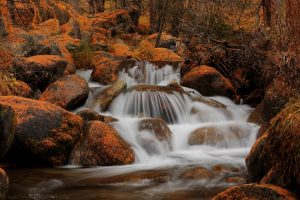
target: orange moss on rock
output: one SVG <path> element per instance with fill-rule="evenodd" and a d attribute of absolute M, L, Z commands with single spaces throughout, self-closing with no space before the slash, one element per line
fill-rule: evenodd
<path fill-rule="evenodd" d="M 84 103 L 87 98 L 89 93 L 89 90 L 88 83 L 85 81 L 86 80 L 78 75 L 67 75 L 53 83 L 49 85 L 46 89 L 42 94 L 39 100 L 46 101 L 61 107 L 65 109 L 72 109 L 77 107 Z"/>
<path fill-rule="evenodd" d="M 213 200 L 263 200 L 261 199 L 268 200 L 295 200 L 297 199 L 295 195 L 284 189 L 277 186 L 264 184 L 245 184 L 239 186 L 233 187 L 226 190 L 215 197 L 214 196 Z"/>
<path fill-rule="evenodd" d="M 80 117 L 66 111 L 61 108 L 47 102 L 28 99 L 18 97 L 9 96 L 5 97 L 0 97 L 0 102 L 4 105 L 8 105 L 12 107 L 16 114 L 17 121 L 16 134 L 13 144 L 6 158 L 11 162 L 15 163 L 15 162 L 27 165 L 43 165 L 52 166 L 63 165 L 67 163 L 71 151 L 81 136 L 84 123 Z"/>
<path fill-rule="evenodd" d="M 96 166 L 119 165 L 124 165 L 133 163 L 135 159 L 134 153 L 130 146 L 120 137 L 115 129 L 108 125 L 102 122 L 98 121 L 92 121 L 87 124 L 84 137 L 74 150 L 72 158 L 72 163 L 85 166 Z"/>
<path fill-rule="evenodd" d="M 6 195 L 8 191 L 9 185 L 9 179 L 5 171 L 1 168 L 0 169 L 0 199 L 6 199 Z"/>
<path fill-rule="evenodd" d="M 236 93 L 235 89 L 230 81 L 227 79 L 219 72 L 214 68 L 207 66 L 202 65 L 194 68 L 183 76 L 181 83 L 184 86 L 192 88 L 196 90 L 202 94 L 202 95 L 209 96 L 221 95 L 222 96 L 234 97 Z"/>

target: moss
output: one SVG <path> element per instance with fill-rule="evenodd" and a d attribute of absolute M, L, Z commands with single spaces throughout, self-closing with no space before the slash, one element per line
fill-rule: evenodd
<path fill-rule="evenodd" d="M 298 100 L 291 102 L 272 120 L 271 124 L 270 133 L 267 147 L 273 152 L 272 157 L 273 161 L 281 164 L 284 168 L 283 175 L 287 178 L 297 178 L 300 173 L 300 98 Z"/>
<path fill-rule="evenodd" d="M 72 57 L 76 68 L 92 68 L 94 67 L 93 60 L 94 56 L 94 52 L 90 45 L 90 43 L 86 41 L 83 41 L 80 45 L 80 46 L 71 50 Z"/>

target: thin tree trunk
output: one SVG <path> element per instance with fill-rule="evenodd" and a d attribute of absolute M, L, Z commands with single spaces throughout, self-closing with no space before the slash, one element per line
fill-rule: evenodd
<path fill-rule="evenodd" d="M 165 4 L 163 5 L 163 9 L 162 9 L 158 25 L 159 31 L 158 30 L 158 35 L 156 39 L 155 47 L 159 47 L 162 33 L 163 32 L 166 20 L 167 13 L 169 2 L 169 0 L 165 0 Z"/>

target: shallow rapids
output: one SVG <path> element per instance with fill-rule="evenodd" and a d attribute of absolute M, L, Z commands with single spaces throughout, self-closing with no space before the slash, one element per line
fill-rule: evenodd
<path fill-rule="evenodd" d="M 40 194 L 42 198 L 53 194 L 54 199 L 85 199 L 89 200 L 96 199 L 209 199 L 214 195 L 228 187 L 239 183 L 245 179 L 246 175 L 244 159 L 256 139 L 256 134 L 259 127 L 254 124 L 248 123 L 247 119 L 252 109 L 246 105 L 237 105 L 229 99 L 224 97 L 214 97 L 208 98 L 191 89 L 187 88 L 182 91 L 173 90 L 166 86 L 170 83 L 180 82 L 179 70 L 168 65 L 162 68 L 147 63 L 128 70 L 124 70 L 119 73 L 119 78 L 127 83 L 128 90 L 120 94 L 114 99 L 105 115 L 111 115 L 120 121 L 109 124 L 118 131 L 121 137 L 131 145 L 135 153 L 136 160 L 133 165 L 123 166 L 101 167 L 83 169 L 78 166 L 71 165 L 56 169 L 12 171 L 12 177 L 24 176 L 28 178 L 14 182 L 12 191 L 19 191 L 22 185 L 22 193 L 30 199 L 37 199 L 29 195 Z M 158 139 L 152 130 L 140 130 L 141 120 L 151 118 L 163 118 L 171 132 L 171 137 L 169 141 Z M 90 108 L 100 112 L 97 102 L 95 92 L 104 86 L 89 81 L 91 93 L 85 105 L 76 111 Z M 201 167 L 209 170 L 215 174 L 201 178 L 187 178 L 183 173 L 197 167 Z M 90 81 L 91 71 L 78 71 L 77 73 Z M 148 87 L 141 89 L 135 89 L 142 85 Z"/>

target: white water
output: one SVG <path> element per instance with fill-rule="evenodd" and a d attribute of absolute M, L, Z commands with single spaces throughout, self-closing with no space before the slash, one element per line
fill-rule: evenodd
<path fill-rule="evenodd" d="M 199 165 L 208 167 L 218 164 L 229 164 L 233 165 L 244 166 L 244 158 L 255 141 L 258 128 L 256 125 L 247 123 L 247 119 L 252 109 L 245 105 L 237 105 L 227 98 L 223 97 L 211 97 L 227 107 L 214 107 L 198 101 L 193 101 L 191 96 L 177 92 L 170 93 L 155 91 L 141 91 L 129 90 L 128 92 L 120 94 L 112 103 L 108 112 L 103 114 L 112 115 L 120 120 L 110 125 L 117 129 L 122 138 L 128 142 L 132 147 L 136 156 L 136 161 L 134 165 L 119 167 L 112 167 L 119 172 L 122 171 L 127 172 L 143 166 L 144 169 L 168 166 L 187 165 Z M 142 67 L 138 65 L 127 72 L 123 71 L 119 73 L 119 78 L 127 82 L 129 86 L 141 84 L 158 85 L 166 85 L 172 81 L 179 81 L 179 71 L 173 69 L 170 65 L 159 69 L 148 63 Z M 138 128 L 140 120 L 145 117 L 160 117 L 169 122 L 168 126 L 172 132 L 171 149 L 167 148 L 165 142 L 157 140 L 153 134 L 141 134 Z M 217 130 L 215 135 L 222 138 L 221 141 L 211 143 L 209 141 L 199 145 L 189 145 L 188 141 L 191 133 L 200 127 L 213 127 Z M 142 145 L 146 141 L 152 141 L 151 146 L 156 151 L 150 151 Z M 234 136 L 228 135 L 230 127 L 234 126 L 238 132 Z M 200 94 L 190 89 L 185 88 L 188 93 L 193 93 L 192 97 Z M 77 74 L 83 75 L 88 80 L 89 72 L 81 72 Z M 94 107 L 91 102 L 87 102 L 86 106 Z M 102 86 L 89 83 L 93 87 L 102 87 Z"/>

